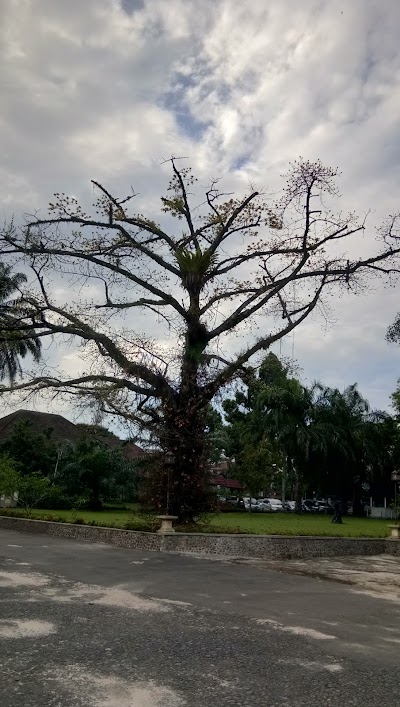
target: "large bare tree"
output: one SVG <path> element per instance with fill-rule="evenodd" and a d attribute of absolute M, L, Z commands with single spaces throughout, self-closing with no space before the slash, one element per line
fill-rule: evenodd
<path fill-rule="evenodd" d="M 255 190 L 240 199 L 220 192 L 217 180 L 199 196 L 200 189 L 190 171 L 174 158 L 170 161 L 172 176 L 167 196 L 162 198 L 160 220 L 134 213 L 135 193 L 120 199 L 99 182 L 92 181 L 98 200 L 87 214 L 74 197 L 57 193 L 47 218 L 34 217 L 23 229 L 7 228 L 0 239 L 3 256 L 23 256 L 35 275 L 38 291 L 26 291 L 25 304 L 31 315 L 26 325 L 39 340 L 72 337 L 81 343 L 88 371 L 75 377 L 45 372 L 13 387 L 17 390 L 54 390 L 96 401 L 104 411 L 150 426 L 156 431 L 161 448 L 169 452 L 168 481 L 160 484 L 155 504 L 189 521 L 205 508 L 208 479 L 205 443 L 208 407 L 215 395 L 236 377 L 242 376 L 257 353 L 266 350 L 301 324 L 333 288 L 345 287 L 357 292 L 367 276 L 395 271 L 400 245 L 392 222 L 382 229 L 380 246 L 367 257 L 349 257 L 349 241 L 360 236 L 366 225 L 353 215 L 334 214 L 327 205 L 336 195 L 336 171 L 303 159 L 291 165 L 282 197 L 276 202 Z M 144 321 L 154 326 L 155 316 L 170 329 L 169 343 L 162 349 L 154 338 L 138 332 Z M 66 303 L 51 295 L 56 271 L 69 277 L 72 295 Z M 93 301 L 82 296 L 88 283 L 97 287 Z M 148 318 L 135 318 L 137 311 L 148 313 Z M 231 336 L 238 333 L 239 344 Z"/>

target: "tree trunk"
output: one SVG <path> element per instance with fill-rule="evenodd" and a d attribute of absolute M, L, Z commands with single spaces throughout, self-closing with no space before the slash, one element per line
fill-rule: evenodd
<path fill-rule="evenodd" d="M 203 396 L 198 381 L 200 363 L 203 352 L 208 342 L 206 329 L 200 321 L 199 284 L 194 281 L 188 287 L 191 303 L 189 310 L 191 317 L 187 332 L 181 370 L 181 383 L 179 391 L 172 401 L 165 408 L 165 428 L 167 448 L 173 456 L 173 461 L 170 467 L 168 483 L 168 512 L 178 516 L 180 523 L 191 523 L 203 513 L 211 509 L 212 503 L 212 495 L 210 484 L 209 456 L 206 441 L 207 407 L 210 401 Z"/>
<path fill-rule="evenodd" d="M 302 487 L 300 474 L 297 468 L 293 468 L 294 472 L 295 480 L 295 501 L 296 505 L 295 509 L 296 513 L 302 513 Z"/>
<path fill-rule="evenodd" d="M 184 399 L 178 395 L 176 401 L 168 406 L 164 418 L 164 448 L 169 454 L 169 462 L 166 467 L 165 474 L 165 506 L 167 513 L 178 516 L 180 523 L 191 523 L 203 513 L 211 509 L 212 501 L 212 492 L 210 486 L 210 473 L 208 461 L 205 426 L 207 402 L 202 408 L 198 409 L 198 400 L 191 397 Z"/>
<path fill-rule="evenodd" d="M 281 490 L 281 497 L 283 510 L 286 511 L 286 481 L 287 461 L 286 458 L 283 462 L 282 469 Z"/>
<path fill-rule="evenodd" d="M 150 471 L 154 481 L 151 496 L 152 505 L 164 513 L 178 516 L 179 523 L 192 524 L 200 515 L 210 510 L 213 504 L 213 495 L 210 484 L 209 456 L 206 442 L 207 408 L 210 401 L 203 393 L 198 381 L 202 355 L 208 342 L 207 331 L 200 321 L 199 288 L 192 282 L 189 288 L 191 303 L 189 311 L 190 317 L 182 359 L 180 386 L 176 393 L 162 401 L 160 423 L 156 433 L 159 439 L 164 457 L 156 475 Z"/>

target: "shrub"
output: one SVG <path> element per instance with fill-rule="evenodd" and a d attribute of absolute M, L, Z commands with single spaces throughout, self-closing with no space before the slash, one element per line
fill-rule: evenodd
<path fill-rule="evenodd" d="M 68 495 L 64 494 L 61 488 L 55 485 L 48 488 L 44 497 L 40 502 L 40 507 L 43 509 L 52 509 L 59 510 L 70 509 L 73 505 L 74 499 Z"/>

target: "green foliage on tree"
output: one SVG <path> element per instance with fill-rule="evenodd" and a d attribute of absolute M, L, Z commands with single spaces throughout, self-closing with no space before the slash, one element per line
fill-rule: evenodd
<path fill-rule="evenodd" d="M 0 496 L 13 497 L 18 488 L 19 476 L 14 460 L 7 455 L 3 454 L 0 457 Z"/>
<path fill-rule="evenodd" d="M 29 518 L 33 509 L 40 506 L 48 494 L 51 486 L 51 480 L 38 473 L 34 473 L 25 476 L 19 475 L 17 490 L 18 494 L 18 503 L 26 512 Z"/>
<path fill-rule="evenodd" d="M 30 420 L 20 420 L 13 427 L 10 436 L 0 447 L 0 452 L 8 454 L 15 462 L 19 471 L 24 475 L 28 475 L 34 473 L 40 473 L 44 476 L 51 478 L 55 475 L 60 450 L 59 446 L 53 439 L 53 432 L 52 428 L 45 429 L 40 433 Z"/>
<path fill-rule="evenodd" d="M 126 461 L 121 452 L 116 450 L 111 450 L 99 443 L 90 439 L 84 439 L 76 445 L 66 450 L 57 474 L 57 483 L 65 494 L 71 497 L 77 497 L 84 498 L 87 506 L 95 511 L 101 509 L 103 502 L 109 500 L 133 500 L 137 490 L 138 479 L 134 463 Z"/>
<path fill-rule="evenodd" d="M 91 426 L 87 426 L 90 436 L 84 438 L 77 445 L 57 444 L 53 438 L 53 431 L 51 427 L 39 433 L 30 421 L 19 421 L 14 425 L 10 437 L 1 447 L 0 451 L 4 458 L 9 459 L 14 468 L 21 476 L 36 479 L 40 476 L 49 480 L 46 495 L 41 498 L 44 508 L 59 508 L 70 507 L 76 504 L 78 497 L 80 505 L 84 504 L 99 508 L 104 500 L 133 501 L 137 493 L 138 474 L 134 463 L 125 459 L 121 450 L 108 448 L 105 441 L 111 436 L 106 434 L 103 427 L 97 437 L 93 438 Z"/>
<path fill-rule="evenodd" d="M 251 495 L 258 495 L 261 490 L 265 491 L 273 485 L 280 487 L 280 481 L 277 477 L 277 471 L 282 470 L 285 461 L 284 452 L 281 444 L 277 444 L 275 432 L 267 428 L 265 419 L 260 414 L 261 401 L 266 390 L 270 390 L 276 386 L 288 386 L 288 371 L 271 352 L 264 360 L 257 371 L 250 371 L 245 389 L 238 391 L 233 400 L 228 399 L 223 402 L 223 407 L 228 425 L 226 432 L 229 442 L 227 446 L 227 453 L 235 459 L 235 474 Z"/>
<path fill-rule="evenodd" d="M 308 388 L 295 379 L 273 354 L 269 354 L 264 360 L 258 372 L 249 380 L 246 391 L 237 393 L 234 400 L 225 400 L 224 407 L 229 425 L 228 433 L 231 438 L 231 450 L 237 460 L 238 473 L 249 489 L 256 487 L 250 485 L 254 471 L 257 485 L 260 473 L 266 477 L 271 466 L 267 456 L 262 460 L 263 449 L 274 450 L 276 464 L 286 476 L 286 484 L 291 496 L 296 498 L 299 508 L 301 499 L 304 495 L 337 496 L 352 502 L 356 513 L 360 511 L 365 488 L 390 497 L 389 475 L 399 462 L 400 438 L 397 424 L 389 415 L 371 410 L 355 384 L 341 391 L 317 383 Z"/>
<path fill-rule="evenodd" d="M 0 379 L 7 376 L 13 383 L 18 373 L 21 373 L 21 359 L 31 354 L 35 361 L 39 361 L 41 354 L 41 340 L 35 336 L 32 320 L 32 309 L 20 293 L 20 289 L 27 279 L 23 273 L 13 273 L 10 266 L 0 263 Z"/>
<path fill-rule="evenodd" d="M 2 495 L 17 499 L 17 503 L 26 511 L 28 517 L 31 515 L 32 509 L 40 505 L 48 494 L 51 486 L 50 480 L 38 473 L 23 475 L 17 471 L 14 461 L 3 454 L 0 458 L 0 496 Z"/>
<path fill-rule="evenodd" d="M 391 400 L 393 408 L 394 408 L 396 417 L 400 420 L 400 378 L 397 383 L 397 387 L 395 391 L 391 394 Z"/>

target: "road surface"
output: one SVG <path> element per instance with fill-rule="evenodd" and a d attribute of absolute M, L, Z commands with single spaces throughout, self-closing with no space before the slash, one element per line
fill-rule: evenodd
<path fill-rule="evenodd" d="M 310 707 L 333 706 L 394 707 L 400 704 L 400 605 L 397 600 L 364 594 L 360 588 L 307 576 L 299 576 L 256 565 L 139 551 L 0 530 L 0 707 L 259 707 Z"/>

